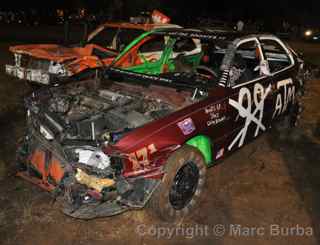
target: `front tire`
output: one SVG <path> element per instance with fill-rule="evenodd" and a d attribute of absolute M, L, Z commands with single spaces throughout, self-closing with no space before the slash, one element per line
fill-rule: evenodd
<path fill-rule="evenodd" d="M 159 216 L 162 220 L 170 222 L 178 222 L 184 217 L 190 215 L 200 202 L 202 197 L 206 181 L 206 167 L 204 158 L 200 151 L 193 147 L 188 145 L 185 145 L 170 156 L 165 167 L 166 174 L 163 178 L 162 182 L 153 195 L 150 201 L 151 210 Z"/>

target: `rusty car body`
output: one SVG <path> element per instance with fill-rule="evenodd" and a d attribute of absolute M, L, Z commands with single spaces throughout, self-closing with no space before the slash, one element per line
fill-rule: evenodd
<path fill-rule="evenodd" d="M 201 30 L 169 29 L 159 31 L 154 33 L 180 38 L 190 37 L 200 40 L 203 50 L 203 58 L 200 64 L 201 69 L 190 71 L 171 71 L 156 75 L 142 73 L 111 67 L 106 71 L 105 78 L 97 89 L 91 81 L 83 81 L 37 91 L 26 99 L 27 115 L 27 130 L 25 138 L 18 151 L 19 176 L 31 181 L 45 189 L 53 192 L 64 203 L 63 212 L 73 217 L 86 219 L 113 215 L 132 209 L 139 209 L 148 205 L 165 220 L 176 220 L 192 212 L 205 194 L 204 190 L 207 167 L 214 166 L 231 154 L 266 131 L 281 120 L 288 119 L 288 128 L 295 124 L 299 110 L 298 96 L 303 88 L 303 81 L 300 76 L 304 64 L 291 49 L 275 36 L 266 34 L 246 35 L 230 32 L 206 32 Z"/>

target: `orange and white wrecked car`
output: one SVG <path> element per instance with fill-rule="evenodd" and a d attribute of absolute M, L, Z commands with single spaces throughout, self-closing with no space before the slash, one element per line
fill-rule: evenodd
<path fill-rule="evenodd" d="M 152 23 L 111 23 L 109 22 L 101 25 L 89 34 L 84 45 L 80 45 L 70 47 L 54 44 L 37 44 L 13 46 L 8 49 L 13 53 L 14 57 L 11 64 L 5 64 L 6 73 L 17 78 L 28 81 L 44 85 L 48 85 L 55 81 L 59 80 L 60 82 L 69 77 L 84 71 L 90 68 L 95 68 L 109 65 L 120 52 L 125 47 L 132 41 L 145 31 L 162 28 L 179 28 L 180 26 L 168 23 L 171 19 L 156 10 L 154 10 L 151 17 Z"/>

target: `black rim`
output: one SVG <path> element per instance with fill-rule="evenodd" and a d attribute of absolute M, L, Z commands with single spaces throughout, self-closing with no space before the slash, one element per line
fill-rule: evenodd
<path fill-rule="evenodd" d="M 169 200 L 173 208 L 177 210 L 183 209 L 190 201 L 192 198 L 197 188 L 199 180 L 199 170 L 196 164 L 192 162 L 188 162 L 179 169 L 174 179 L 174 181 L 169 194 Z"/>

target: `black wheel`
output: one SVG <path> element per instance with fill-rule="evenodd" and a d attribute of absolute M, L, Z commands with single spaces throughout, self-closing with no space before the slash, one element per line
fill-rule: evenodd
<path fill-rule="evenodd" d="M 175 222 L 188 215 L 195 209 L 200 202 L 204 188 L 206 179 L 206 168 L 205 161 L 202 154 L 195 148 L 191 146 L 185 145 L 180 149 L 173 153 L 169 158 L 166 165 L 166 173 L 162 181 L 162 182 L 153 195 L 150 201 L 150 205 L 152 212 L 154 212 L 162 219 L 166 221 Z"/>

